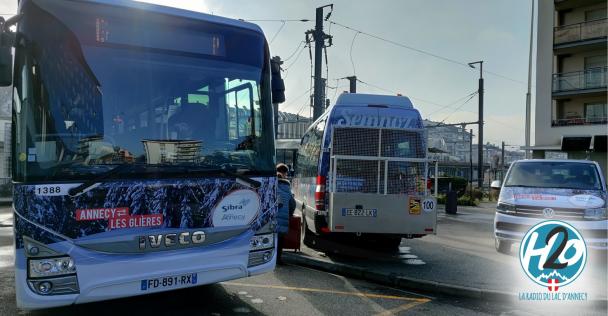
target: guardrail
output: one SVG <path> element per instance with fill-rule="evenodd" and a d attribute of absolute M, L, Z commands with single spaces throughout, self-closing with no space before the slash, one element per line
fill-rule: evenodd
<path fill-rule="evenodd" d="M 597 68 L 591 68 L 581 71 L 562 73 L 553 74 L 553 92 L 558 92 L 589 89 L 598 88 L 605 88 L 607 85 L 607 81 L 608 67 L 599 67 Z"/>
<path fill-rule="evenodd" d="M 608 117 L 602 117 L 598 118 L 569 118 L 552 120 L 552 126 L 562 126 L 585 125 L 608 124 Z"/>
<path fill-rule="evenodd" d="M 598 20 L 590 21 L 579 23 L 555 27 L 554 30 L 554 44 L 561 44 L 597 38 L 606 37 L 608 34 L 608 19 L 600 19 Z"/>

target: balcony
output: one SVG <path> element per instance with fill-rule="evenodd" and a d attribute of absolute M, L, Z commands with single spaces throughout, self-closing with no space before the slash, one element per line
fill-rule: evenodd
<path fill-rule="evenodd" d="M 575 117 L 572 118 L 568 118 L 552 120 L 552 127 L 567 126 L 593 125 L 602 124 L 608 124 L 608 117 L 595 117 L 589 118 Z"/>
<path fill-rule="evenodd" d="M 585 43 L 594 39 L 601 39 L 607 37 L 608 33 L 608 19 L 600 19 L 598 20 L 590 21 L 569 25 L 554 27 L 554 45 L 557 46 L 564 44 L 577 43 L 575 42 Z"/>
<path fill-rule="evenodd" d="M 607 79 L 608 67 L 599 67 L 597 68 L 590 68 L 583 71 L 553 74 L 553 85 L 552 89 L 554 96 L 559 95 L 568 95 L 580 93 L 597 92 L 605 92 L 607 85 Z"/>

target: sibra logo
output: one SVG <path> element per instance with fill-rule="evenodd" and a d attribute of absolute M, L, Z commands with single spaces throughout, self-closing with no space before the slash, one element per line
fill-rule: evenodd
<path fill-rule="evenodd" d="M 232 204 L 224 205 L 222 206 L 223 212 L 231 211 L 236 210 L 241 210 L 245 207 L 250 203 L 250 199 L 243 199 L 237 204 Z"/>
<path fill-rule="evenodd" d="M 214 208 L 212 220 L 215 227 L 228 226 L 247 225 L 257 216 L 260 206 L 260 199 L 258 194 L 251 190 L 236 190 L 225 196 Z"/>

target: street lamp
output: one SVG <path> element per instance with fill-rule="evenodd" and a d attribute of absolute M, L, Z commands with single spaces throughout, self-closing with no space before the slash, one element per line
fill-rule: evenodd
<path fill-rule="evenodd" d="M 484 125 L 483 116 L 483 95 L 484 91 L 483 72 L 483 61 L 478 61 L 474 62 L 468 63 L 469 67 L 476 69 L 475 65 L 479 63 L 479 69 L 480 73 L 479 77 L 478 96 L 479 103 L 478 116 L 478 124 L 479 128 L 478 137 L 478 186 L 481 190 L 483 186 L 483 123 Z"/>

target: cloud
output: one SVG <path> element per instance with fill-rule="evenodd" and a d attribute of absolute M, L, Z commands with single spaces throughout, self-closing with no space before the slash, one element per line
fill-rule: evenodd
<path fill-rule="evenodd" d="M 135 1 L 150 3 L 165 6 L 178 8 L 187 10 L 200 12 L 207 13 L 211 13 L 209 5 L 204 0 L 188 1 L 161 0 L 137 0 Z"/>

